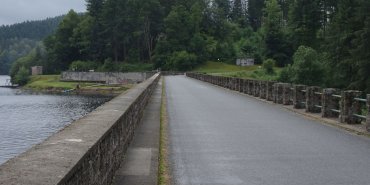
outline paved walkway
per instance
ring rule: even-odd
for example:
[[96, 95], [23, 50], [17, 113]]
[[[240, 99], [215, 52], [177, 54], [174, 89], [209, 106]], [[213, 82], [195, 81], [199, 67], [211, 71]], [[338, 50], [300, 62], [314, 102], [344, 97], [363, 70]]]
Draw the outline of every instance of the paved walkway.
[[147, 107], [144, 112], [144, 116], [142, 122], [139, 124], [137, 129], [136, 129], [134, 138], [128, 149], [126, 157], [121, 167], [116, 174], [115, 181], [112, 185], [156, 185], [157, 183], [158, 166], [159, 146], [160, 124], [160, 111], [161, 101], [162, 85], [161, 81], [160, 81]]
[[173, 171], [173, 180], [176, 185], [249, 185], [370, 185], [370, 139], [353, 135], [338, 129], [326, 126], [286, 110], [277, 105], [273, 105], [259, 101], [253, 98], [227, 90], [202, 82], [182, 76], [165, 77], [169, 122], [169, 134], [171, 167]]

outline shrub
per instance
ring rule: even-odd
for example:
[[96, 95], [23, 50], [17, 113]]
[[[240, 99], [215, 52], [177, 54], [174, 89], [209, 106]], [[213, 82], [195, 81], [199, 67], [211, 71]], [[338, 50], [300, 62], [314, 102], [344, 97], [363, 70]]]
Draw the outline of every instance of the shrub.
[[101, 66], [100, 71], [107, 72], [114, 72], [119, 71], [119, 70], [116, 64], [110, 59], [106, 59], [103, 65]]
[[293, 73], [291, 65], [286, 66], [288, 67], [283, 68], [283, 69], [280, 74], [278, 78], [278, 81], [287, 83], [291, 83], [294, 81], [292, 81], [294, 73], [293, 75]]
[[20, 86], [27, 84], [27, 83], [29, 80], [29, 70], [26, 69], [26, 68], [22, 66], [18, 71], [15, 76], [13, 82], [15, 84], [22, 85]]
[[322, 62], [322, 56], [318, 52], [313, 49], [309, 47], [304, 46], [300, 46], [293, 56], [294, 64], [288, 66], [282, 70], [279, 77], [279, 81], [291, 83], [303, 84], [308, 85], [318, 85], [318, 86], [322, 85], [325, 78], [324, 74], [324, 68]]
[[322, 63], [322, 58], [320, 54], [312, 48], [304, 46], [300, 46], [293, 56], [293, 60], [294, 62], [292, 66], [293, 76], [292, 82], [297, 83], [308, 85], [322, 85], [324, 77], [324, 71]]
[[262, 65], [263, 68], [267, 74], [273, 74], [275, 73], [274, 69], [276, 62], [276, 61], [272, 59], [268, 59], [264, 61]]
[[149, 71], [153, 70], [153, 64], [141, 64], [143, 63], [136, 64], [124, 63], [119, 65], [120, 72], [134, 72]]
[[180, 52], [175, 52], [171, 55], [169, 64], [168, 68], [180, 71], [184, 71], [191, 70], [197, 63], [197, 56], [191, 53], [189, 53], [186, 51], [178, 51]]
[[84, 61], [74, 61], [74, 63], [73, 61], [69, 67], [70, 70], [75, 71], [80, 71], [84, 72], [92, 70], [97, 70], [99, 66], [99, 63], [98, 62]]

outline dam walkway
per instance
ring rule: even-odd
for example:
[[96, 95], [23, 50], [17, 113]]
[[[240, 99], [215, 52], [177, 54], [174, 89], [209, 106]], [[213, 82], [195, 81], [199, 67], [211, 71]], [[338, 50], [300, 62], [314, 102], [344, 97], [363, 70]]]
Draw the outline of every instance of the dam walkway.
[[276, 104], [266, 103], [255, 98], [183, 76], [165, 76], [169, 131], [170, 166], [172, 170], [174, 185], [298, 185], [363, 185], [370, 184], [370, 139], [365, 137], [355, 135], [339, 129], [325, 125], [287, 110]]

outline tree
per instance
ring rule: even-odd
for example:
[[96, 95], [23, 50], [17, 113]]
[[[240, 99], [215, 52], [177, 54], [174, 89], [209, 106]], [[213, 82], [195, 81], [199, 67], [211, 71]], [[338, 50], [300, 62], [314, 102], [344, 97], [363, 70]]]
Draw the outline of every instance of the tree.
[[28, 71], [25, 67], [21, 67], [17, 73], [12, 81], [13, 84], [17, 84], [22, 86], [23, 85], [27, 84], [27, 83], [29, 80], [29, 69]]
[[313, 49], [309, 47], [304, 46], [300, 46], [293, 56], [293, 61], [292, 70], [293, 74], [292, 75], [292, 82], [296, 83], [297, 84], [303, 84], [312, 86], [315, 85], [321, 85], [323, 84], [324, 76], [324, 71], [321, 56]]
[[350, 51], [355, 47], [354, 41], [356, 37], [355, 33], [363, 28], [363, 20], [358, 19], [358, 14], [356, 13], [359, 9], [360, 5], [358, 0], [357, 1], [347, 0], [339, 0], [338, 3], [337, 11], [334, 16], [333, 20], [328, 29], [328, 35], [326, 38], [326, 42], [325, 47], [328, 54], [328, 71], [330, 78], [327, 83], [335, 87], [342, 88], [346, 88], [350, 83], [354, 81], [355, 74], [357, 73], [356, 61]]
[[282, 15], [281, 11], [280, 6], [276, 0], [266, 0], [266, 6], [264, 10], [263, 28], [265, 48], [265, 57], [273, 59], [276, 61], [277, 66], [282, 67], [290, 62], [289, 58], [290, 58], [289, 54], [290, 50], [289, 45], [285, 40], [284, 35], [282, 28]]
[[[101, 60], [105, 57], [103, 57], [104, 53], [104, 42], [101, 36], [102, 32], [103, 32], [102, 19], [102, 14], [104, 2], [103, 0], [86, 0], [87, 4], [87, 10], [88, 14], [82, 24], [86, 24], [81, 26], [83, 31], [84, 29], [84, 36], [85, 38], [83, 39], [86, 45], [85, 46], [88, 52], [89, 56], [88, 58], [92, 60]], [[86, 26], [87, 23], [90, 26]]]
[[217, 12], [217, 13], [221, 18], [225, 20], [229, 18], [231, 13], [231, 6], [230, 1], [226, 0], [214, 0], [213, 4], [214, 8]]
[[248, 0], [248, 11], [249, 23], [250, 23], [252, 28], [256, 31], [257, 29], [261, 27], [262, 23], [263, 12], [263, 8], [265, 3], [265, 0]]
[[322, 18], [320, 9], [319, 0], [296, 0], [291, 2], [289, 21], [290, 28], [293, 35], [294, 46], [297, 47], [301, 45], [309, 46], [314, 48], [318, 47], [317, 37], [317, 33], [321, 26]]
[[248, 22], [247, 21], [247, 15], [246, 11], [244, 7], [245, 7], [242, 0], [234, 0], [233, 5], [232, 11], [231, 18], [233, 22], [241, 25], [242, 26], [246, 26]]
[[78, 14], [71, 9], [62, 21], [59, 26], [55, 34], [51, 36], [44, 40], [45, 45], [49, 54], [49, 58], [53, 64], [54, 69], [55, 67], [55, 72], [63, 70], [67, 70], [71, 62], [77, 60], [81, 59], [81, 54], [80, 50], [77, 46], [79, 45], [75, 43], [76, 39], [72, 39], [75, 34], [75, 29], [78, 28], [79, 24], [81, 20]]
[[370, 68], [370, 27], [370, 13], [369, 9], [370, 5], [370, 2], [366, 0], [359, 1], [359, 5], [356, 9], [356, 21], [361, 25], [361, 29], [354, 31], [353, 48], [349, 51], [353, 59], [353, 68], [357, 71], [353, 74], [353, 78], [349, 86], [351, 88], [365, 91], [369, 93], [370, 91], [370, 74], [369, 76]]

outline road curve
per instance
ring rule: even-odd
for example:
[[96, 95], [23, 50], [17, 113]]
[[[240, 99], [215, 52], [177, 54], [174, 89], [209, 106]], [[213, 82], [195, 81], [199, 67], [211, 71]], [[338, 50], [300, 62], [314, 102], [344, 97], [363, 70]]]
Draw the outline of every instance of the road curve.
[[170, 163], [173, 179], [175, 185], [308, 185], [370, 185], [370, 139], [353, 135], [335, 128], [329, 127], [307, 119], [286, 110], [277, 105], [268, 104], [249, 97], [202, 82], [182, 76], [170, 76], [165, 78], [169, 127], [170, 153]]

